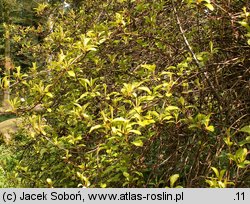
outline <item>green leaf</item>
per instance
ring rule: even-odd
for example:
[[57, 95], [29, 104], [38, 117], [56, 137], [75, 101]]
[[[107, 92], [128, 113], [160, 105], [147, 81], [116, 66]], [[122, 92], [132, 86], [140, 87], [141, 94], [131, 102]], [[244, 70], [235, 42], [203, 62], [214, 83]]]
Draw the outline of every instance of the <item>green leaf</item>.
[[249, 160], [245, 160], [244, 163], [245, 165], [249, 165], [250, 163], [250, 161]]
[[239, 143], [240, 146], [242, 146], [246, 144], [250, 144], [250, 136], [246, 137], [246, 139], [240, 142]]
[[126, 118], [120, 117], [119, 118], [115, 118], [112, 122], [113, 123], [117, 122], [120, 123], [124, 123], [128, 121], [129, 120], [124, 119]]
[[230, 147], [233, 145], [233, 141], [232, 143], [231, 140], [229, 136], [227, 137], [226, 137], [223, 139], [226, 144]]
[[152, 64], [145, 64], [140, 66], [152, 72], [154, 72], [156, 67], [156, 65], [154, 64], [150, 65]]
[[82, 181], [83, 179], [83, 175], [79, 172], [77, 172], [77, 177], [81, 179]]
[[250, 29], [250, 28], [247, 22], [243, 21], [240, 21], [239, 24], [248, 29]]
[[233, 160], [234, 162], [235, 160], [235, 155], [234, 155], [230, 153], [227, 154], [227, 155], [229, 159]]
[[40, 131], [43, 135], [47, 135], [47, 134], [41, 127]]
[[180, 102], [183, 107], [185, 103], [185, 100], [182, 96], [181, 98], [180, 96], [179, 101]]
[[211, 40], [209, 43], [210, 50], [212, 53], [213, 49], [213, 42]]
[[138, 121], [138, 125], [142, 126], [143, 127], [144, 127], [153, 123], [155, 123], [155, 120], [151, 119], [148, 120]]
[[52, 180], [49, 178], [47, 178], [46, 181], [49, 185], [52, 185]]
[[138, 140], [134, 141], [131, 143], [138, 147], [142, 147], [143, 146], [143, 142], [141, 140]]
[[130, 175], [128, 174], [130, 173], [124, 172], [123, 173], [124, 177], [129, 178]]
[[141, 90], [146, 91], [150, 96], [152, 93], [148, 87], [139, 87], [138, 90]]
[[107, 184], [105, 183], [101, 183], [100, 186], [102, 188], [106, 188], [107, 186]]
[[218, 184], [220, 188], [225, 188], [226, 187], [226, 183], [221, 182], [223, 181], [218, 181]]
[[236, 165], [240, 168], [246, 168], [246, 166], [245, 161], [240, 163], [239, 163]]
[[68, 75], [72, 77], [75, 77], [75, 72], [71, 70], [72, 71], [67, 71]]
[[95, 130], [99, 129], [103, 127], [103, 125], [94, 125], [96, 126], [92, 126], [89, 132], [90, 133]]
[[86, 84], [89, 86], [91, 86], [91, 84], [89, 80], [84, 78], [81, 78], [80, 80], [80, 84], [84, 86], [86, 86]]
[[173, 116], [168, 115], [162, 118], [164, 119], [161, 120], [165, 121], [163, 120], [169, 120], [173, 118]]
[[206, 127], [206, 131], [207, 130], [211, 132], [214, 132], [214, 126], [210, 125], [211, 126]]
[[218, 169], [214, 167], [211, 167], [211, 168], [214, 172], [217, 178], [221, 177], [220, 176]]
[[152, 115], [156, 117], [157, 118], [161, 117], [160, 116], [160, 114], [155, 111], [150, 111], [150, 115]]
[[236, 158], [237, 158], [237, 160], [239, 163], [244, 162], [245, 158], [246, 160], [248, 150], [246, 149], [248, 148], [241, 148], [237, 150], [235, 154]]
[[53, 94], [51, 92], [47, 92], [46, 95], [51, 98], [53, 98]]
[[143, 173], [136, 171], [134, 172], [139, 176], [143, 178]]
[[250, 125], [246, 126], [245, 126], [239, 130], [242, 132], [244, 132], [250, 134]]
[[133, 133], [139, 135], [141, 135], [141, 132], [138, 130], [129, 130], [129, 133]]
[[221, 170], [220, 173], [219, 180], [222, 180], [224, 175], [226, 171], [225, 169]]
[[208, 3], [204, 5], [209, 9], [209, 10], [214, 11], [214, 6], [212, 4]]
[[217, 181], [215, 180], [210, 180], [206, 179], [205, 182], [209, 184], [210, 187], [216, 187], [217, 185]]
[[156, 97], [154, 96], [141, 96], [140, 98], [139, 96], [139, 101], [143, 102], [144, 101], [151, 101]]
[[171, 106], [171, 105], [167, 107], [164, 109], [167, 111], [179, 110], [179, 108], [175, 106]]
[[175, 174], [171, 176], [170, 179], [170, 187], [173, 188], [175, 183], [178, 179], [179, 178], [179, 174]]
[[86, 47], [86, 51], [96, 51], [96, 49], [97, 51], [96, 46], [92, 45], [87, 45]]

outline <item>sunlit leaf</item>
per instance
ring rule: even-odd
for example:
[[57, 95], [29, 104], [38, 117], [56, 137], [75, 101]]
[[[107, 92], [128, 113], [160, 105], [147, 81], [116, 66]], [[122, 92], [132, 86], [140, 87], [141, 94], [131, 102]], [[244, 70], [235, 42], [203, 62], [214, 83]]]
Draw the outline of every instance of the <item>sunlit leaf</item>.
[[237, 150], [235, 154], [235, 156], [237, 159], [237, 160], [239, 163], [244, 162], [245, 158], [246, 160], [247, 152], [248, 152], [247, 148], [241, 148]]
[[211, 167], [211, 168], [214, 172], [217, 178], [221, 177], [220, 176], [218, 169], [214, 167]]
[[103, 127], [103, 125], [94, 125], [96, 126], [92, 126], [89, 132], [90, 133], [95, 130], [99, 129]]
[[239, 130], [242, 132], [244, 132], [250, 134], [250, 125], [246, 126], [245, 126]]
[[122, 122], [123, 123], [129, 121], [122, 117], [118, 117], [120, 118], [116, 118], [112, 121], [113, 123], [118, 122]]
[[129, 130], [130, 133], [135, 133], [133, 134], [141, 135], [141, 132], [138, 130]]
[[47, 178], [46, 181], [49, 185], [52, 185], [52, 180], [49, 178]]
[[142, 140], [138, 140], [134, 141], [131, 143], [138, 147], [142, 147], [143, 145], [143, 144]]
[[209, 10], [214, 11], [214, 6], [212, 4], [208, 3], [204, 5], [209, 9]]
[[50, 92], [48, 92], [45, 94], [51, 98], [53, 98], [53, 94]]
[[171, 105], [167, 107], [164, 109], [167, 111], [179, 110], [180, 109], [176, 106], [171, 106]]
[[154, 64], [144, 64], [140, 66], [152, 72], [154, 72], [156, 68], [156, 65]]
[[138, 90], [143, 90], [147, 92], [147, 93], [151, 95], [152, 93], [148, 87], [139, 87]]
[[178, 179], [179, 178], [179, 174], [175, 174], [171, 176], [170, 179], [170, 187], [173, 188], [175, 183]]
[[240, 142], [239, 143], [240, 146], [242, 146], [246, 144], [250, 144], [250, 136], [246, 137], [246, 139]]
[[130, 173], [124, 172], [123, 173], [124, 177], [129, 178], [130, 175], [128, 174]]
[[210, 125], [211, 126], [207, 126], [206, 129], [207, 130], [211, 132], [214, 132], [214, 126]]
[[75, 77], [75, 72], [71, 70], [72, 71], [67, 71], [68, 75], [72, 77]]

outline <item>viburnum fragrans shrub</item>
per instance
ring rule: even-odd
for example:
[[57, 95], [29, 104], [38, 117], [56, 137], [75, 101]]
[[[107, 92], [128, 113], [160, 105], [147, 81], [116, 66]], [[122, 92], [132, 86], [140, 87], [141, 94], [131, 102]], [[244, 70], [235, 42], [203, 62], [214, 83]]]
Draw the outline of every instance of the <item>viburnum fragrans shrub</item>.
[[[44, 64], [34, 63], [25, 77], [18, 73], [11, 79], [16, 95], [11, 102], [14, 112], [24, 116], [24, 123], [32, 128], [23, 130], [23, 140], [19, 147], [23, 152], [23, 157], [16, 169], [18, 177], [22, 179], [22, 185], [38, 187], [83, 187], [172, 187], [180, 185], [186, 187], [204, 187], [208, 184], [212, 187], [224, 187], [228, 185], [236, 185], [241, 179], [241, 185], [245, 186], [248, 150], [247, 143], [242, 144], [238, 138], [225, 139], [229, 129], [241, 126], [239, 122], [245, 123], [244, 108], [239, 116], [235, 106], [246, 107], [245, 96], [242, 95], [237, 103], [233, 100], [239, 90], [235, 86], [227, 88], [231, 81], [223, 82], [230, 71], [231, 66], [236, 66], [232, 57], [228, 62], [227, 56], [233, 57], [232, 51], [225, 54], [221, 50], [226, 48], [218, 32], [225, 31], [226, 39], [232, 39], [228, 34], [229, 30], [220, 28], [222, 18], [215, 17], [222, 12], [213, 12], [217, 7], [206, 1], [191, 1], [187, 4], [180, 5], [177, 1], [140, 1], [83, 1], [81, 9], [67, 8], [46, 5], [38, 9], [40, 13], [51, 11], [47, 26], [52, 25], [51, 30], [34, 52], [39, 48]], [[241, 46], [241, 51], [237, 53], [244, 63], [237, 69], [243, 69], [245, 65], [243, 54], [246, 50]], [[231, 140], [235, 140], [235, 147], [225, 145], [225, 141], [230, 144]], [[229, 40], [230, 48], [235, 49], [234, 41]], [[37, 105], [41, 107], [39, 112], [34, 109]], [[233, 104], [232, 109], [228, 110], [228, 104]], [[224, 19], [227, 25], [229, 19]], [[22, 102], [19, 98], [26, 98]], [[239, 133], [235, 129], [235, 136]], [[211, 176], [211, 169], [215, 175]]]

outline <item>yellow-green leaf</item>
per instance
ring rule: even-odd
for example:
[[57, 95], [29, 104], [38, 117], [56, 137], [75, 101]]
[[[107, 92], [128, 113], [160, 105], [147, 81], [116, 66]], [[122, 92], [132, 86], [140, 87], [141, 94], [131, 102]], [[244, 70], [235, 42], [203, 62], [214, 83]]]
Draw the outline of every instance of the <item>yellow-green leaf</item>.
[[72, 71], [69, 71], [67, 72], [69, 76], [74, 77], [75, 77], [75, 72], [71, 70]]
[[214, 126], [210, 125], [211, 126], [207, 126], [206, 129], [207, 130], [211, 132], [214, 132]]
[[130, 133], [135, 133], [133, 134], [141, 135], [141, 132], [138, 130], [129, 130]]
[[100, 186], [102, 188], [106, 188], [107, 186], [107, 184], [105, 183], [101, 183]]
[[129, 121], [122, 117], [118, 117], [120, 118], [116, 118], [112, 121], [113, 123], [117, 122], [120, 123], [118, 122], [123, 123]]
[[144, 64], [140, 66], [152, 72], [154, 72], [156, 68], [156, 65], [154, 64]]
[[150, 96], [152, 93], [149, 88], [144, 86], [145, 87], [139, 87], [138, 90], [141, 90], [146, 91]]
[[204, 5], [210, 10], [213, 11], [214, 10], [214, 6], [212, 4], [208, 3]]
[[130, 173], [124, 172], [123, 173], [124, 177], [129, 178], [130, 175], [128, 174]]
[[99, 129], [103, 127], [102, 125], [96, 125], [92, 127], [91, 128], [89, 132], [90, 133], [95, 130]]
[[49, 185], [53, 184], [52, 183], [52, 180], [49, 178], [46, 179], [46, 180]]
[[175, 174], [171, 176], [170, 179], [170, 187], [173, 188], [175, 183], [178, 179], [179, 178], [179, 174]]
[[245, 126], [239, 130], [242, 132], [244, 132], [250, 134], [250, 125], [246, 125], [248, 126]]
[[167, 107], [164, 109], [167, 111], [179, 110], [179, 108], [175, 106], [171, 106], [171, 105]]
[[53, 98], [53, 94], [51, 92], [47, 92], [46, 95], [51, 98]]
[[246, 139], [240, 142], [239, 143], [240, 146], [242, 146], [246, 144], [250, 144], [250, 136], [246, 137]]
[[214, 172], [217, 178], [219, 178], [220, 175], [218, 169], [214, 167], [211, 167], [211, 168]]
[[131, 143], [138, 147], [142, 147], [143, 146], [143, 142], [140, 140], [136, 140]]

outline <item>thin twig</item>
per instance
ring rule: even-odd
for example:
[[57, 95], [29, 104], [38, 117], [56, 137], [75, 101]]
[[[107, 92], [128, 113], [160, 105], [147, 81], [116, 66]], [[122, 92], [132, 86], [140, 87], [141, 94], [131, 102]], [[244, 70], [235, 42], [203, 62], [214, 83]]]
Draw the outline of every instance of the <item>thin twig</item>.
[[221, 102], [220, 97], [216, 90], [214, 86], [210, 81], [206, 73], [206, 72], [203, 71], [203, 66], [198, 60], [196, 55], [192, 49], [185, 35], [185, 33], [183, 29], [177, 12], [176, 8], [174, 4], [174, 0], [172, 0], [172, 4], [175, 16], [176, 16], [177, 24], [178, 26], [184, 41], [196, 64], [199, 70], [202, 74], [206, 81], [212, 89], [213, 92], [219, 104]]

